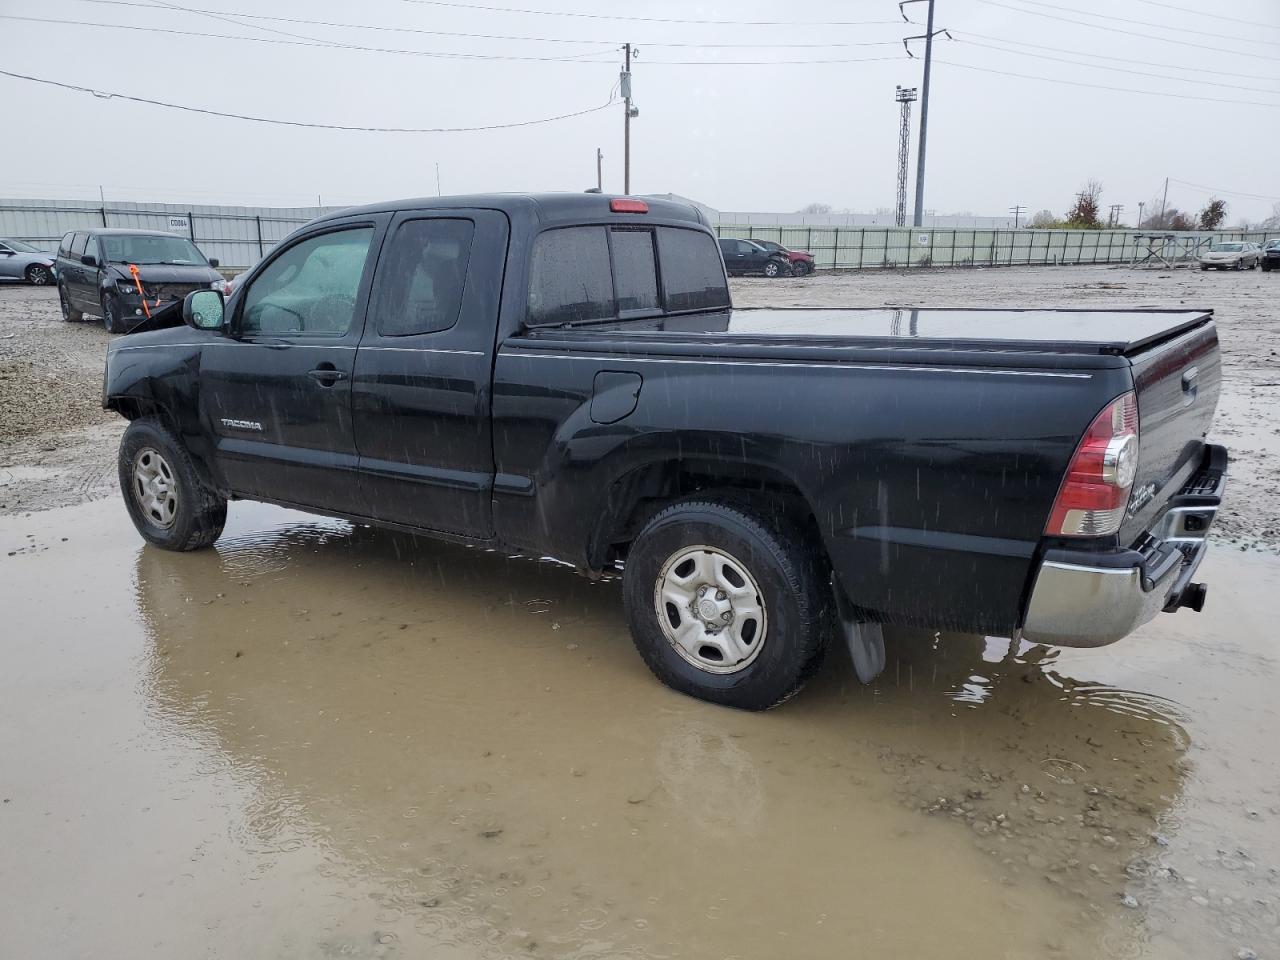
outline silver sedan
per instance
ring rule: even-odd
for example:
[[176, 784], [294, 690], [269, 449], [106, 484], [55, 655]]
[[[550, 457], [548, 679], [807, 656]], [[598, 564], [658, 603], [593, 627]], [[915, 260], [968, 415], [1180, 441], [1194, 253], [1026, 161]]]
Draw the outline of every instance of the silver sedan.
[[24, 242], [11, 239], [0, 238], [0, 280], [12, 280], [25, 281], [37, 286], [43, 286], [52, 283], [55, 276], [54, 264], [56, 258]]
[[1253, 269], [1257, 267], [1261, 258], [1260, 248], [1257, 244], [1246, 241], [1226, 241], [1213, 244], [1208, 250], [1200, 253], [1197, 259], [1201, 270], [1218, 269]]

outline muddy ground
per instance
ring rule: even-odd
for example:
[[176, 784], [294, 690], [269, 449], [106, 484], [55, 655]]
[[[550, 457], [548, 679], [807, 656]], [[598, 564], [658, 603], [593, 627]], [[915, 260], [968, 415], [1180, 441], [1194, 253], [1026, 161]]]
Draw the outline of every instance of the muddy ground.
[[96, 411], [105, 334], [89, 324], [62, 325], [47, 291], [0, 290], [0, 654], [0, 956], [829, 958], [838, 956], [1004, 958], [1280, 958], [1280, 750], [1275, 743], [1280, 642], [1273, 620], [1280, 583], [1274, 484], [1280, 314], [1274, 277], [1078, 268], [863, 275], [734, 284], [737, 303], [1212, 305], [1220, 311], [1227, 377], [1217, 431], [1234, 453], [1232, 499], [1203, 572], [1212, 589], [1205, 613], [1163, 616], [1120, 644], [1092, 651], [1009, 650], [1007, 640], [891, 630], [887, 672], [871, 687], [858, 685], [839, 649], [801, 697], [764, 716], [722, 710], [673, 694], [649, 677], [621, 622], [618, 584], [585, 582], [556, 566], [393, 535], [259, 505], [238, 503], [215, 550], [178, 556], [143, 547], [112, 494], [116, 424]]

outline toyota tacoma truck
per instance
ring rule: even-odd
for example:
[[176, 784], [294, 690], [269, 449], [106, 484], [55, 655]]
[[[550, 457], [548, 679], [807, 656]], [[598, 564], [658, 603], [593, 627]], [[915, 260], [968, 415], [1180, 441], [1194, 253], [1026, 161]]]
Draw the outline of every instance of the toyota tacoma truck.
[[169, 551], [209, 547], [221, 533], [230, 500], [249, 499], [571, 564], [590, 578], [621, 573], [623, 608], [638, 650], [660, 680], [685, 693], [738, 708], [765, 709], [788, 699], [814, 673], [832, 639], [844, 639], [864, 682], [884, 667], [882, 624], [918, 625], [1076, 647], [1113, 643], [1161, 612], [1202, 606], [1206, 587], [1193, 581], [1225, 486], [1227, 451], [1207, 442], [1222, 375], [1215, 323], [1209, 310], [733, 309], [717, 241], [698, 209], [675, 202], [593, 194], [433, 198], [354, 208], [313, 221], [279, 244], [224, 298], [220, 290], [195, 291], [156, 328], [109, 345], [103, 404], [129, 420], [117, 461], [124, 502], [142, 538]]

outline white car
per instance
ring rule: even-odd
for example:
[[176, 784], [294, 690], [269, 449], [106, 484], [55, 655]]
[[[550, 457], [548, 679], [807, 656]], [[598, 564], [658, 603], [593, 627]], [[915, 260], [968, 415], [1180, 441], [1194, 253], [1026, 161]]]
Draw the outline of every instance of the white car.
[[1206, 251], [1199, 254], [1197, 260], [1202, 270], [1217, 269], [1256, 269], [1261, 258], [1261, 250], [1257, 244], [1246, 241], [1225, 241], [1215, 243]]

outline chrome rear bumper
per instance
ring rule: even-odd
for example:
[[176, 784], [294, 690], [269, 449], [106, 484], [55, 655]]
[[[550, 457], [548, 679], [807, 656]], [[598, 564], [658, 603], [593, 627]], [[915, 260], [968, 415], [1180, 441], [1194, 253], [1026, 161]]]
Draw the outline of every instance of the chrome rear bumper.
[[1221, 501], [1227, 474], [1227, 453], [1224, 447], [1208, 445], [1202, 467], [1168, 505], [1165, 513], [1132, 549], [1102, 553], [1068, 549], [1048, 550], [1041, 564], [1029, 600], [1021, 634], [1028, 641], [1050, 645], [1086, 647], [1103, 646], [1119, 640], [1163, 611], [1172, 612], [1186, 605], [1198, 611], [1204, 603], [1205, 586], [1190, 582], [1206, 551], [1206, 538]]

